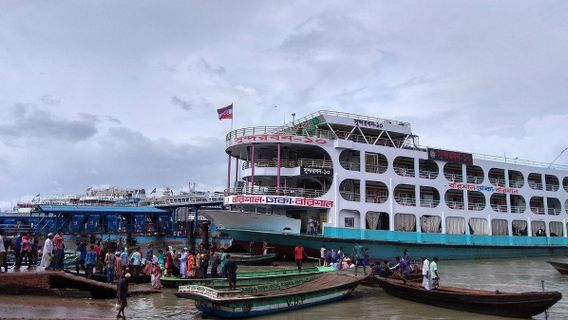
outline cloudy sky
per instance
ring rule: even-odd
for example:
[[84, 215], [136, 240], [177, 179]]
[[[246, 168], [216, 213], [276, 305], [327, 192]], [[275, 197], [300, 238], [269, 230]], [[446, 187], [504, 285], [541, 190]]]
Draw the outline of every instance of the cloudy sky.
[[[568, 144], [568, 5], [567, 1], [159, 1], [24, 1], [0, 0], [0, 207], [6, 209], [20, 199], [29, 200], [36, 194], [80, 193], [93, 184], [151, 188], [169, 186], [180, 189], [192, 181], [211, 188], [223, 187], [226, 171], [223, 135], [230, 129], [230, 121], [217, 121], [215, 108], [235, 102], [235, 127], [280, 124], [294, 113], [301, 116], [324, 108], [409, 121], [425, 146], [551, 162]], [[568, 152], [556, 161], [568, 165]]]

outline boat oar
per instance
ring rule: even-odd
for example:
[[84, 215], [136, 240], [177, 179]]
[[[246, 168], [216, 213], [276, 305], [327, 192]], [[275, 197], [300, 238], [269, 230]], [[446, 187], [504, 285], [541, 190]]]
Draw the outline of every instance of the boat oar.
[[[544, 284], [544, 280], [541, 280], [542, 291], [545, 292]], [[545, 310], [545, 319], [548, 320], [548, 310], [549, 309]]]

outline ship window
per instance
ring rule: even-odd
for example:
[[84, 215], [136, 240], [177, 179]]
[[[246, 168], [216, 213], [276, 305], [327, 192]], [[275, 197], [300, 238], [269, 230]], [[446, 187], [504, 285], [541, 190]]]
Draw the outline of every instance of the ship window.
[[460, 217], [447, 217], [446, 220], [446, 233], [449, 234], [465, 234], [465, 222], [464, 218]]
[[563, 187], [566, 192], [568, 192], [568, 177], [564, 177], [563, 180], [562, 185], [563, 183]]
[[467, 181], [469, 183], [475, 184], [479, 184], [483, 183], [484, 179], [484, 173], [482, 168], [478, 166], [474, 165], [467, 165], [466, 167]]
[[450, 162], [445, 164], [443, 170], [444, 171], [444, 175], [448, 181], [455, 182], [463, 182], [463, 179], [462, 164], [454, 163]]
[[369, 211], [366, 215], [366, 228], [372, 230], [389, 230], [389, 217], [388, 213], [384, 212], [379, 212]]
[[549, 226], [550, 234], [551, 237], [555, 237], [557, 236], [562, 237], [563, 235], [563, 227], [562, 222], [552, 221], [554, 222], [550, 222]]
[[527, 236], [528, 234], [528, 226], [527, 221], [523, 220], [513, 220], [512, 223], [512, 228], [513, 236]]
[[431, 179], [436, 179], [439, 173], [438, 165], [437, 165], [435, 161], [431, 160], [419, 159], [419, 176], [420, 178]]
[[360, 181], [358, 180], [351, 179], [347, 179], [343, 181], [342, 181], [339, 187], [339, 192], [343, 199], [350, 201], [357, 201], [357, 202], [361, 201], [360, 198]]
[[416, 217], [412, 214], [407, 214], [397, 213], [395, 216], [395, 231], [411, 232], [415, 232], [416, 230]]
[[558, 191], [559, 187], [559, 181], [557, 177], [553, 175], [545, 175], [545, 189], [548, 191]]
[[559, 199], [548, 197], [547, 200], [548, 214], [551, 215], [559, 215], [561, 211], [561, 204]]
[[378, 181], [366, 181], [366, 193], [365, 202], [372, 203], [385, 203], [388, 199], [388, 190], [387, 186], [383, 183]]
[[544, 221], [532, 221], [531, 224], [531, 231], [533, 236], [546, 236], [546, 225]]
[[488, 235], [489, 233], [489, 229], [487, 220], [483, 218], [470, 218], [469, 221], [470, 234], [475, 235]]
[[387, 158], [383, 155], [378, 153], [375, 153], [365, 152], [365, 171], [371, 173], [383, 173], [387, 170], [388, 166], [388, 162]]
[[525, 212], [526, 208], [526, 203], [524, 197], [520, 195], [510, 195], [511, 211], [513, 213], [521, 213]]
[[493, 219], [492, 222], [492, 235], [505, 235], [505, 236], [509, 235], [508, 228], [508, 224], [507, 220], [503, 219]]
[[355, 210], [341, 210], [340, 213], [339, 219], [340, 223], [343, 223], [343, 227], [348, 228], [360, 228], [359, 223], [360, 217], [359, 219], [360, 215], [359, 211]]
[[345, 227], [348, 228], [354, 228], [355, 222], [355, 218], [351, 217], [345, 217], [344, 219]]
[[518, 171], [513, 170], [509, 170], [508, 172], [509, 178], [509, 187], [516, 188], [522, 188], [524, 185], [524, 177], [522, 173]]
[[421, 231], [425, 233], [441, 233], [441, 218], [438, 216], [436, 216], [425, 215], [420, 217], [420, 221]]
[[340, 154], [339, 158], [340, 164], [344, 169], [352, 171], [360, 171], [360, 152], [355, 150], [345, 150]]
[[490, 183], [495, 186], [505, 187], [505, 170], [503, 169], [497, 168], [493, 168], [489, 170], [488, 175]]
[[564, 205], [566, 214], [568, 214], [568, 199], [566, 200]]
[[393, 163], [394, 171], [395, 171], [397, 175], [401, 176], [410, 177], [414, 177], [415, 175], [414, 160], [413, 158], [399, 156], [395, 158]]
[[536, 190], [541, 190], [543, 189], [542, 180], [542, 175], [537, 173], [530, 173], [528, 176], [528, 184], [531, 189]]

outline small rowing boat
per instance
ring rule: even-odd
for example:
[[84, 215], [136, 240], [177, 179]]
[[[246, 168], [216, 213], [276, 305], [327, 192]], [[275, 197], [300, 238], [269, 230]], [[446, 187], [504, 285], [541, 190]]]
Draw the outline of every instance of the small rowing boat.
[[379, 284], [385, 292], [397, 297], [412, 301], [441, 307], [463, 311], [501, 316], [505, 317], [528, 318], [541, 313], [545, 311], [562, 298], [561, 293], [556, 291], [550, 292], [533, 292], [511, 293], [496, 291], [488, 291], [469, 289], [446, 287], [440, 287], [434, 290], [425, 290], [418, 283], [408, 282], [405, 283], [401, 280], [377, 277]]
[[[320, 274], [326, 272], [335, 271], [335, 269], [331, 267], [324, 267], [321, 266], [317, 267], [303, 268], [301, 272], [296, 269], [282, 269], [266, 271], [248, 272], [237, 272], [237, 286], [248, 286], [257, 285], [282, 281], [314, 275]], [[217, 288], [228, 287], [228, 280], [225, 278], [191, 278], [185, 279], [174, 277], [162, 277], [161, 282], [164, 287], [171, 287], [176, 288], [185, 285], [199, 285]]]
[[568, 263], [563, 263], [551, 261], [546, 261], [555, 268], [559, 273], [563, 274], [568, 275]]
[[264, 255], [254, 255], [246, 254], [230, 253], [231, 259], [238, 265], [268, 265], [272, 263], [277, 257], [277, 253], [271, 253]]
[[238, 290], [218, 290], [202, 286], [190, 286], [179, 289], [177, 296], [195, 300], [197, 309], [205, 316], [213, 316], [225, 318], [244, 318], [303, 308], [332, 302], [340, 300], [348, 296], [366, 276], [362, 274], [356, 276], [349, 272], [334, 272], [303, 278], [263, 285], [239, 288]]

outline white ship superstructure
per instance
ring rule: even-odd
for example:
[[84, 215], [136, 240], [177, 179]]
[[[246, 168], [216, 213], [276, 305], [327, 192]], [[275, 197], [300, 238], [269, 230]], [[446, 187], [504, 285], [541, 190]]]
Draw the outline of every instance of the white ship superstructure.
[[[356, 230], [373, 231], [356, 237], [363, 239], [394, 240], [392, 232], [398, 237], [421, 237], [417, 241], [430, 238], [444, 240], [436, 235], [464, 235], [463, 242], [484, 239], [487, 245], [524, 243], [528, 245], [535, 243], [566, 245], [568, 204], [568, 168], [563, 166], [422, 147], [407, 122], [329, 111], [319, 111], [285, 126], [244, 128], [232, 131], [227, 136], [227, 152], [229, 156], [225, 204], [242, 211], [288, 216], [302, 221], [300, 230], [292, 230], [296, 233], [313, 232], [312, 225], [320, 226], [316, 231], [332, 237], [350, 236]], [[234, 166], [233, 158], [237, 158], [238, 168], [233, 174]], [[541, 236], [543, 240], [526, 240], [526, 238]], [[262, 230], [250, 225], [251, 230]]]

